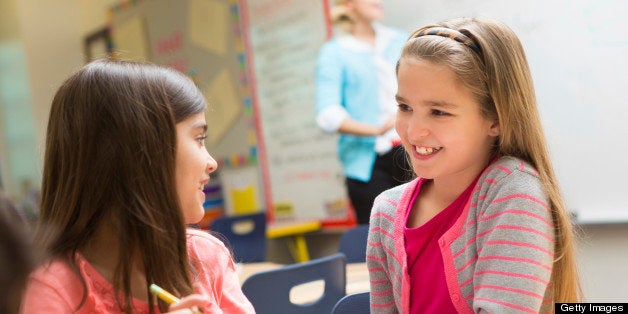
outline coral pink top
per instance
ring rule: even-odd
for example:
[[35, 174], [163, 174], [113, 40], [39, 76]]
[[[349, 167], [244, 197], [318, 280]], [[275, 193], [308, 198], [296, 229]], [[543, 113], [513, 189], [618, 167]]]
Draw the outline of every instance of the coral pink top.
[[[78, 310], [77, 308], [83, 296], [84, 288], [78, 275], [67, 264], [60, 260], [56, 260], [37, 269], [30, 277], [28, 285], [22, 301], [20, 313], [117, 313], [121, 312], [116, 302], [112, 285], [94, 269], [84, 257], [77, 254], [77, 264], [81, 275], [86, 281], [87, 289], [85, 302]], [[192, 265], [196, 270], [194, 292], [209, 297], [212, 304], [202, 310], [206, 313], [254, 313], [253, 307], [241, 291], [234, 263], [230, 253], [221, 241], [203, 231], [189, 229], [187, 235], [187, 249]], [[132, 299], [134, 313], [149, 313], [149, 303], [138, 299]], [[155, 306], [156, 314], [160, 311]]]

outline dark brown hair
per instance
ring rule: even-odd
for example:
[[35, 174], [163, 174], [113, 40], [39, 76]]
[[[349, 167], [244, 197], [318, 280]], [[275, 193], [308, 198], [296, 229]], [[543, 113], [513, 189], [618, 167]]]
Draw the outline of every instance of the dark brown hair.
[[[131, 279], [133, 264], [142, 265], [147, 283], [157, 283], [166, 290], [183, 295], [191, 293], [192, 289], [186, 243], [185, 225], [175, 187], [175, 170], [176, 124], [189, 116], [206, 111], [205, 99], [193, 82], [183, 74], [157, 65], [130, 62], [98, 60], [88, 64], [66, 80], [56, 93], [51, 108], [47, 132], [42, 185], [42, 200], [35, 241], [44, 248], [51, 258], [65, 259], [73, 269], [77, 269], [75, 255], [93, 239], [97, 230], [105, 225], [117, 231], [116, 238], [119, 244], [119, 259], [112, 282], [114, 289], [121, 292], [122, 300], [117, 299], [122, 311], [130, 313], [132, 309]], [[159, 304], [162, 310], [166, 310], [165, 304]]]
[[34, 265], [34, 254], [31, 247], [28, 224], [19, 214], [19, 212], [15, 204], [7, 195], [0, 191], [0, 298], [0, 313], [8, 313], [6, 314], [18, 313], [21, 297], [27, 282], [28, 276]]

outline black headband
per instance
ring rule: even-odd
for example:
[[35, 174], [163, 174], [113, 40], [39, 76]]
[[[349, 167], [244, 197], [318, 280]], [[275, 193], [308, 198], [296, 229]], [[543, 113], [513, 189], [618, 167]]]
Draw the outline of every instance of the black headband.
[[480, 50], [479, 46], [471, 39], [467, 36], [458, 31], [452, 29], [441, 27], [433, 27], [418, 32], [414, 37], [415, 38], [427, 35], [433, 35], [450, 38], [465, 45], [470, 48], [474, 51], [479, 54]]

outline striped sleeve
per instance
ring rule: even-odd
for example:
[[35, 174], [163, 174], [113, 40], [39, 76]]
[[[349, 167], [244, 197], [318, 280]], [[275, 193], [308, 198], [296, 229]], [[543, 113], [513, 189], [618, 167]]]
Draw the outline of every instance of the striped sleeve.
[[477, 231], [474, 239], [477, 249], [477, 260], [461, 267], [458, 271], [463, 271], [465, 266], [474, 264], [473, 280], [464, 284], [472, 285], [472, 291], [465, 297], [472, 298], [473, 312], [506, 313], [538, 313], [551, 298], [547, 297], [554, 256], [554, 231], [551, 210], [544, 190], [534, 171], [523, 171], [523, 165], [520, 169], [495, 167], [481, 184], [489, 186], [480, 190], [479, 203], [480, 210], [477, 217]]
[[387, 199], [386, 192], [377, 198], [374, 205], [371, 216], [367, 247], [366, 261], [369, 273], [370, 285], [370, 292], [371, 312], [376, 313], [398, 313], [395, 297], [401, 295], [400, 291], [401, 279], [396, 277], [400, 272], [398, 263], [392, 263], [395, 259], [395, 246], [393, 233], [394, 227], [394, 213], [396, 200]]

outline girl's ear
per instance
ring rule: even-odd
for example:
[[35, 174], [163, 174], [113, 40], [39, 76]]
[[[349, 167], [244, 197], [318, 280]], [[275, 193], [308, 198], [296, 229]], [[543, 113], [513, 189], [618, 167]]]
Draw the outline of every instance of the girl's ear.
[[489, 129], [488, 134], [490, 136], [496, 137], [500, 135], [501, 134], [499, 122], [500, 121], [497, 120], [493, 121]]

